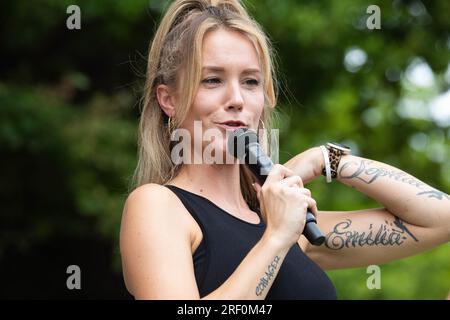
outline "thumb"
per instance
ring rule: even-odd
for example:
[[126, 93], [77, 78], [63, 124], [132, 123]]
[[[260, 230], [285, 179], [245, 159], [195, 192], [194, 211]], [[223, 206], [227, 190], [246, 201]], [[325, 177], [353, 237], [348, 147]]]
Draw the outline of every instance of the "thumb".
[[313, 213], [317, 220], [318, 214], [318, 209], [317, 204], [314, 200], [314, 205], [313, 205], [310, 207], [309, 208], [312, 213]]

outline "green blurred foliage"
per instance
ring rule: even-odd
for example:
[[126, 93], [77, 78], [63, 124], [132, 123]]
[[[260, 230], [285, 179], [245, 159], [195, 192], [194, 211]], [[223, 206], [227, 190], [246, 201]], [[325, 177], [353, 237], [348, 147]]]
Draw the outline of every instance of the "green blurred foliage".
[[[104, 272], [121, 274], [118, 238], [122, 207], [128, 191], [128, 184], [136, 163], [136, 139], [138, 111], [144, 80], [148, 43], [168, 1], [78, 1], [82, 16], [82, 29], [70, 31], [66, 27], [66, 9], [73, 1], [42, 0], [37, 2], [9, 1], [0, 3], [1, 39], [0, 80], [0, 130], [1, 214], [0, 261], [6, 262], [11, 252], [19, 252], [24, 260], [40, 244], [50, 243], [59, 236], [76, 239], [96, 235], [98, 241], [111, 242], [111, 269]], [[359, 155], [391, 164], [448, 193], [450, 189], [450, 129], [448, 123], [439, 124], [427, 115], [427, 104], [450, 88], [450, 1], [383, 1], [347, 0], [335, 1], [253, 0], [244, 2], [251, 13], [269, 35], [277, 52], [281, 85], [281, 92], [278, 109], [280, 113], [280, 163], [310, 147], [332, 140], [348, 142]], [[450, 289], [450, 257], [447, 244], [419, 255], [382, 266], [381, 290], [369, 290], [366, 285], [368, 275], [365, 268], [329, 271], [341, 299], [444, 299]], [[309, 185], [321, 210], [352, 210], [380, 206], [372, 200], [343, 185], [325, 183], [322, 178]], [[433, 72], [434, 82], [429, 86], [417, 86], [408, 79], [407, 70], [415, 61], [425, 62]], [[376, 3], [381, 9], [381, 30], [369, 30], [364, 26], [368, 15], [365, 8]], [[356, 48], [366, 54], [365, 62], [353, 70], [343, 62], [347, 54]], [[399, 107], [406, 98], [423, 103], [409, 113]], [[119, 285], [110, 282], [111, 289]]]

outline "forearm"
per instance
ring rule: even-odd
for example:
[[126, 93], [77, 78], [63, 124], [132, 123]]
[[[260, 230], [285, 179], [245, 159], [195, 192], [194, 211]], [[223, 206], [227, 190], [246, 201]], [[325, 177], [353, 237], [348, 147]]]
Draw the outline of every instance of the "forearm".
[[255, 245], [231, 276], [217, 289], [202, 299], [241, 299], [264, 300], [276, 277], [289, 248], [280, 244], [267, 236], [263, 236], [261, 240]]
[[354, 188], [377, 201], [393, 214], [403, 220], [411, 224], [424, 227], [441, 227], [445, 225], [450, 225], [450, 195], [435, 189], [412, 176], [398, 169], [387, 164], [351, 155], [342, 156], [338, 169], [338, 181]]

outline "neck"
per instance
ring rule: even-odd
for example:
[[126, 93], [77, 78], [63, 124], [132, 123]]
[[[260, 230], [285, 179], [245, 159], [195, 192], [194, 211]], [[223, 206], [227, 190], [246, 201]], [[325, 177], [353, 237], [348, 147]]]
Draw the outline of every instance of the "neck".
[[248, 206], [245, 201], [241, 192], [240, 183], [239, 164], [233, 164], [225, 165], [191, 164], [189, 165], [184, 165], [180, 170], [178, 175], [169, 183], [189, 191], [203, 196], [209, 199], [224, 209], [229, 209], [235, 211], [248, 210]]

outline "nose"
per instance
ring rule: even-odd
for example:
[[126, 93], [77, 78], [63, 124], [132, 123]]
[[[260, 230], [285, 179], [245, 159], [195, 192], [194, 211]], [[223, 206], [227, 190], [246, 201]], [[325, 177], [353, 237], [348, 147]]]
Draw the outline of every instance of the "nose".
[[227, 104], [227, 109], [231, 109], [242, 110], [244, 103], [244, 101], [239, 83], [230, 83], [228, 90], [229, 100]]

